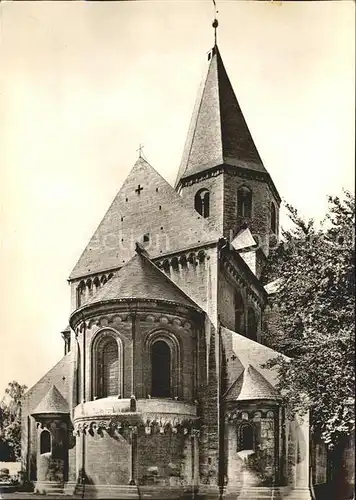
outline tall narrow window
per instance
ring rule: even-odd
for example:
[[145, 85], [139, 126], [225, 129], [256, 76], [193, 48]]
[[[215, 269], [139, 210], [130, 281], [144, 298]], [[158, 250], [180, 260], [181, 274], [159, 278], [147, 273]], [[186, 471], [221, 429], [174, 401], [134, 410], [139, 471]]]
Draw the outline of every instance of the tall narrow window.
[[252, 425], [248, 424], [243, 424], [240, 429], [240, 436], [239, 449], [242, 450], [254, 450], [254, 436], [253, 429]]
[[245, 331], [245, 314], [244, 305], [242, 297], [240, 293], [236, 292], [235, 295], [234, 299], [235, 305], [234, 303], [235, 311], [235, 329], [237, 333], [244, 335]]
[[50, 432], [47, 430], [43, 430], [40, 435], [40, 454], [49, 453], [51, 450], [51, 439]]
[[120, 372], [120, 366], [118, 346], [116, 339], [110, 335], [105, 335], [100, 340], [96, 348], [97, 352], [96, 356], [97, 360], [96, 375], [97, 388], [96, 393], [96, 397], [101, 398], [112, 396], [119, 396]]
[[253, 309], [249, 307], [248, 311], [247, 330], [247, 336], [252, 340], [257, 341], [257, 320], [256, 315]]
[[118, 348], [116, 340], [113, 338], [109, 338], [109, 340], [104, 344], [102, 352], [102, 397], [118, 395], [119, 389], [118, 379], [119, 377], [119, 369]]
[[159, 340], [153, 343], [151, 353], [152, 381], [151, 396], [156, 397], [167, 398], [171, 397], [171, 354], [169, 345], [163, 341]]
[[206, 189], [201, 189], [196, 193], [195, 198], [195, 210], [201, 215], [205, 218], [209, 217], [210, 209], [210, 194], [208, 190]]
[[243, 186], [238, 189], [237, 194], [237, 212], [239, 217], [246, 218], [251, 218], [252, 214], [252, 192], [248, 187], [244, 186]]
[[274, 203], [271, 203], [271, 230], [273, 234], [276, 234], [277, 230], [276, 216], [276, 209]]

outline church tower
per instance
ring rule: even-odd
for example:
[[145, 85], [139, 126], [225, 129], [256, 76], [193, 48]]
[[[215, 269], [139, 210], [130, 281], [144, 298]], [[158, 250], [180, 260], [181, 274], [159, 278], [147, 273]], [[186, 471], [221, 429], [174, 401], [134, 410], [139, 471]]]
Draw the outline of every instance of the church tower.
[[249, 228], [264, 256], [268, 256], [271, 239], [278, 237], [279, 209], [281, 199], [271, 177], [265, 168], [255, 145], [224, 66], [217, 44], [213, 48], [208, 54], [208, 67], [198, 94], [176, 182], [176, 189], [186, 201], [190, 204], [220, 232], [223, 236], [232, 240], [243, 225]]

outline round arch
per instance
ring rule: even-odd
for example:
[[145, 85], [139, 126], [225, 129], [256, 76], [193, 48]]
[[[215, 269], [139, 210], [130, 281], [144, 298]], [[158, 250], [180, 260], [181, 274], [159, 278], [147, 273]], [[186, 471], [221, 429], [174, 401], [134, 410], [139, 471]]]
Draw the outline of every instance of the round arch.
[[[91, 371], [90, 375], [91, 399], [106, 397], [110, 395], [123, 396], [123, 343], [121, 338], [119, 332], [111, 328], [103, 327], [96, 332], [91, 341], [90, 348], [90, 367]], [[110, 383], [108, 380], [110, 377]]]
[[[155, 397], [172, 397], [170, 398], [180, 397], [181, 393], [181, 349], [180, 344], [176, 336], [172, 333], [166, 330], [158, 329], [160, 330], [151, 331], [147, 336], [145, 340], [145, 358], [147, 370], [147, 376], [145, 382], [146, 394]], [[155, 393], [152, 389], [154, 378], [155, 367], [153, 365], [153, 361], [152, 357], [154, 353], [154, 345], [160, 345], [157, 343], [165, 343], [169, 349], [169, 374], [165, 375], [169, 378], [170, 394], [166, 396], [156, 396], [151, 392]], [[164, 348], [161, 344], [162, 356]], [[168, 361], [165, 369], [168, 369]], [[166, 351], [166, 356], [168, 355], [168, 351]]]

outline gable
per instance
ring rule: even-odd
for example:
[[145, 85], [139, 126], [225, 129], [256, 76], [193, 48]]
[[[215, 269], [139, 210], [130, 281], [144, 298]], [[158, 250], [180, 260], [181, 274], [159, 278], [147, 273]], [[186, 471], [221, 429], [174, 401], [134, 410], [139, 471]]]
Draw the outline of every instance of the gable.
[[[91, 274], [121, 267], [133, 256], [136, 242], [142, 242], [152, 258], [171, 252], [175, 252], [206, 243], [218, 240], [219, 234], [216, 230], [179, 196], [170, 184], [159, 175], [155, 169], [144, 160], [140, 158], [132, 169], [70, 275], [70, 280]], [[149, 241], [144, 242], [144, 235], [148, 235]]]

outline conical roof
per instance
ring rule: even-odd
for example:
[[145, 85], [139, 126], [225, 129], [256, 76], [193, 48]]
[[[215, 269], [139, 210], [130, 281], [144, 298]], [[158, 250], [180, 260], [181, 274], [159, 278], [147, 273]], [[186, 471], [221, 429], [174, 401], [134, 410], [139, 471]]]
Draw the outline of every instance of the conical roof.
[[88, 304], [92, 304], [98, 302], [119, 299], [139, 299], [167, 301], [199, 309], [199, 307], [148, 258], [145, 254], [140, 251], [111, 278], [93, 297]]
[[279, 395], [275, 389], [257, 369], [251, 365], [248, 365], [242, 372], [225, 396], [225, 399], [230, 400], [244, 401], [253, 400], [274, 400], [279, 399]]
[[177, 179], [176, 187], [179, 183], [180, 179], [193, 175], [201, 171], [223, 164], [242, 167], [266, 173], [265, 169], [252, 137], [224, 66], [218, 47], [216, 45], [209, 54], [207, 71], [198, 94], [187, 138]]
[[161, 256], [165, 253], [183, 251], [191, 247], [218, 240], [220, 235], [210, 221], [206, 220], [195, 211], [193, 206], [188, 205], [167, 181], [143, 158], [139, 158], [119, 191], [71, 273], [70, 280], [99, 272], [121, 267], [130, 260], [134, 252], [135, 243], [142, 240], [145, 234], [149, 240], [146, 246], [152, 258]]
[[44, 415], [49, 414], [53, 415], [68, 414], [69, 412], [69, 407], [67, 402], [57, 388], [53, 385], [32, 413], [32, 415]]

